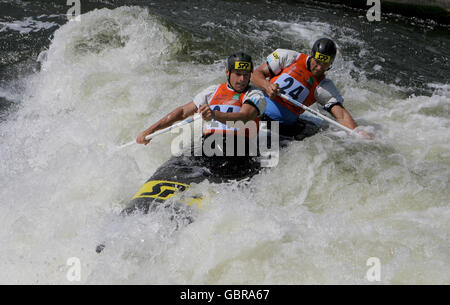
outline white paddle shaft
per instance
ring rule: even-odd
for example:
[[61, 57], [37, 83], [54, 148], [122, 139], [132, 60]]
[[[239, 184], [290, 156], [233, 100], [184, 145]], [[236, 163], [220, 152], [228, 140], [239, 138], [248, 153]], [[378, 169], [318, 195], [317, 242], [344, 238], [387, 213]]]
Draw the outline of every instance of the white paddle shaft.
[[281, 97], [289, 101], [295, 105], [300, 107], [306, 111], [307, 111], [319, 117], [336, 126], [350, 133], [351, 133], [354, 131], [349, 128], [331, 119], [312, 109], [307, 106], [302, 104], [290, 97], [284, 94], [280, 94]]
[[[190, 123], [202, 117], [201, 116], [200, 114], [196, 114], [192, 117], [190, 117], [180, 122], [163, 129], [157, 131], [145, 137], [146, 140], [150, 140], [156, 136], [166, 133], [174, 129]], [[123, 148], [131, 145], [136, 143], [136, 141], [131, 141], [119, 147]]]

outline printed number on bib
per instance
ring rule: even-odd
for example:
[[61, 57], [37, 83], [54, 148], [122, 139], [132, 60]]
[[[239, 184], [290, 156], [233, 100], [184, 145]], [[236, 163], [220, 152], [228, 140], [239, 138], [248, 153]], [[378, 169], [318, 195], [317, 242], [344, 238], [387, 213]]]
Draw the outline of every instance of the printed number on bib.
[[303, 86], [303, 84], [298, 81], [294, 78], [288, 74], [284, 73], [274, 82], [279, 84], [281, 94], [289, 95], [291, 97], [301, 103], [305, 100], [309, 93], [309, 89]]
[[[237, 106], [227, 105], [214, 105], [213, 109], [211, 110], [217, 111], [230, 113], [233, 112], [239, 112], [241, 107]], [[236, 130], [235, 128], [229, 127], [227, 125], [215, 120], [210, 120], [212, 121], [208, 124], [207, 129], [227, 130], [232, 131]]]

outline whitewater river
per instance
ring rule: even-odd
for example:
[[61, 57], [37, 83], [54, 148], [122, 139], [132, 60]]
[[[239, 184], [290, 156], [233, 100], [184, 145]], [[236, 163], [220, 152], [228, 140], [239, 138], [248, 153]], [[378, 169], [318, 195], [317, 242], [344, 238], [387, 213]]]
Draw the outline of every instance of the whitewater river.
[[[381, 21], [368, 22], [365, 11], [304, 1], [295, 4], [291, 1], [177, 1], [102, 1], [82, 5], [81, 21], [68, 22], [65, 14], [70, 7], [51, 0], [44, 3], [17, 0], [0, 2], [0, 283], [68, 284], [72, 283], [225, 284], [450, 284], [450, 140], [449, 27], [425, 20], [383, 14]], [[235, 184], [219, 185], [205, 182], [191, 188], [207, 195], [203, 209], [193, 208], [194, 223], [178, 229], [168, 219], [167, 211], [124, 218], [117, 216], [146, 180], [170, 155], [172, 134], [161, 136], [146, 147], [138, 145], [117, 149], [171, 110], [191, 100], [193, 96], [205, 87], [225, 81], [224, 60], [233, 51], [243, 50], [251, 53], [257, 66], [277, 47], [308, 52], [314, 41], [323, 36], [334, 38], [340, 51], [328, 75], [342, 92], [346, 106], [358, 123], [373, 131], [377, 139], [368, 141], [345, 136], [336, 130], [330, 129], [282, 150], [277, 167], [264, 169], [245, 186]], [[109, 244], [100, 255], [95, 252], [96, 245], [107, 238]]]

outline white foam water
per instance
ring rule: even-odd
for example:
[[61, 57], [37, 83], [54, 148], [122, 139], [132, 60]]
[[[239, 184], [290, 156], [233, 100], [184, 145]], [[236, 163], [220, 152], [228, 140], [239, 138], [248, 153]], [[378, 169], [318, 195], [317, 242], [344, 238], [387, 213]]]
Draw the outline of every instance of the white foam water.
[[42, 30], [46, 30], [59, 25], [53, 22], [48, 22], [36, 20], [30, 17], [20, 21], [9, 22], [11, 23], [5, 22], [0, 22], [0, 32], [3, 32], [7, 30], [17, 31], [21, 34], [27, 34], [31, 32], [36, 32]]
[[[331, 129], [300, 142], [293, 143], [282, 152], [277, 168], [266, 168], [243, 187], [235, 183], [219, 185], [205, 182], [193, 186], [192, 191], [208, 194], [204, 209], [194, 208], [194, 222], [177, 229], [164, 212], [119, 218], [120, 211], [150, 175], [169, 157], [172, 134], [156, 138], [146, 147], [135, 145], [118, 151], [118, 146], [135, 138], [138, 133], [176, 107], [189, 101], [202, 88], [225, 80], [222, 62], [210, 66], [176, 61], [176, 53], [183, 46], [179, 36], [146, 10], [134, 7], [123, 7], [112, 10], [96, 10], [82, 16], [82, 22], [70, 22], [58, 29], [47, 52], [41, 56], [42, 70], [27, 80], [27, 91], [16, 114], [0, 124], [0, 193], [1, 283], [135, 283], [158, 284], [303, 284], [368, 283], [366, 262], [372, 257], [378, 258], [381, 265], [380, 283], [449, 283], [449, 178], [450, 171], [448, 110], [450, 98], [447, 84], [429, 84], [436, 92], [431, 96], [406, 96], [401, 88], [363, 78], [354, 80], [348, 71], [352, 64], [339, 57], [330, 75], [344, 94], [346, 106], [360, 124], [373, 128], [376, 138], [372, 141], [342, 136]], [[307, 25], [293, 23], [284, 34], [300, 34], [311, 43], [315, 37]], [[81, 275], [80, 282], [70, 282], [71, 266], [66, 263], [72, 257], [79, 259]], [[95, 253], [95, 246], [106, 238], [109, 244], [101, 254]], [[318, 27], [324, 34], [333, 29], [327, 24]]]

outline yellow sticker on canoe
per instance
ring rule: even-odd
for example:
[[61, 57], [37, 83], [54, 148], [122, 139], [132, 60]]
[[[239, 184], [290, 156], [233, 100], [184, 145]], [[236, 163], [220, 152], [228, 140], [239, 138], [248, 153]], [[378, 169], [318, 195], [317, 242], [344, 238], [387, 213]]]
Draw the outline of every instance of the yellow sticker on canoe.
[[314, 58], [318, 60], [319, 61], [326, 63], [329, 63], [331, 59], [331, 56], [326, 55], [318, 52], [316, 52]]
[[244, 70], [251, 71], [251, 63], [249, 62], [240, 61], [236, 61], [235, 64], [235, 70]]
[[160, 180], [152, 180], [143, 185], [139, 192], [132, 199], [139, 198], [153, 198], [157, 199], [166, 200], [172, 197], [178, 191], [182, 192], [189, 188], [189, 185], [177, 182], [168, 181]]

